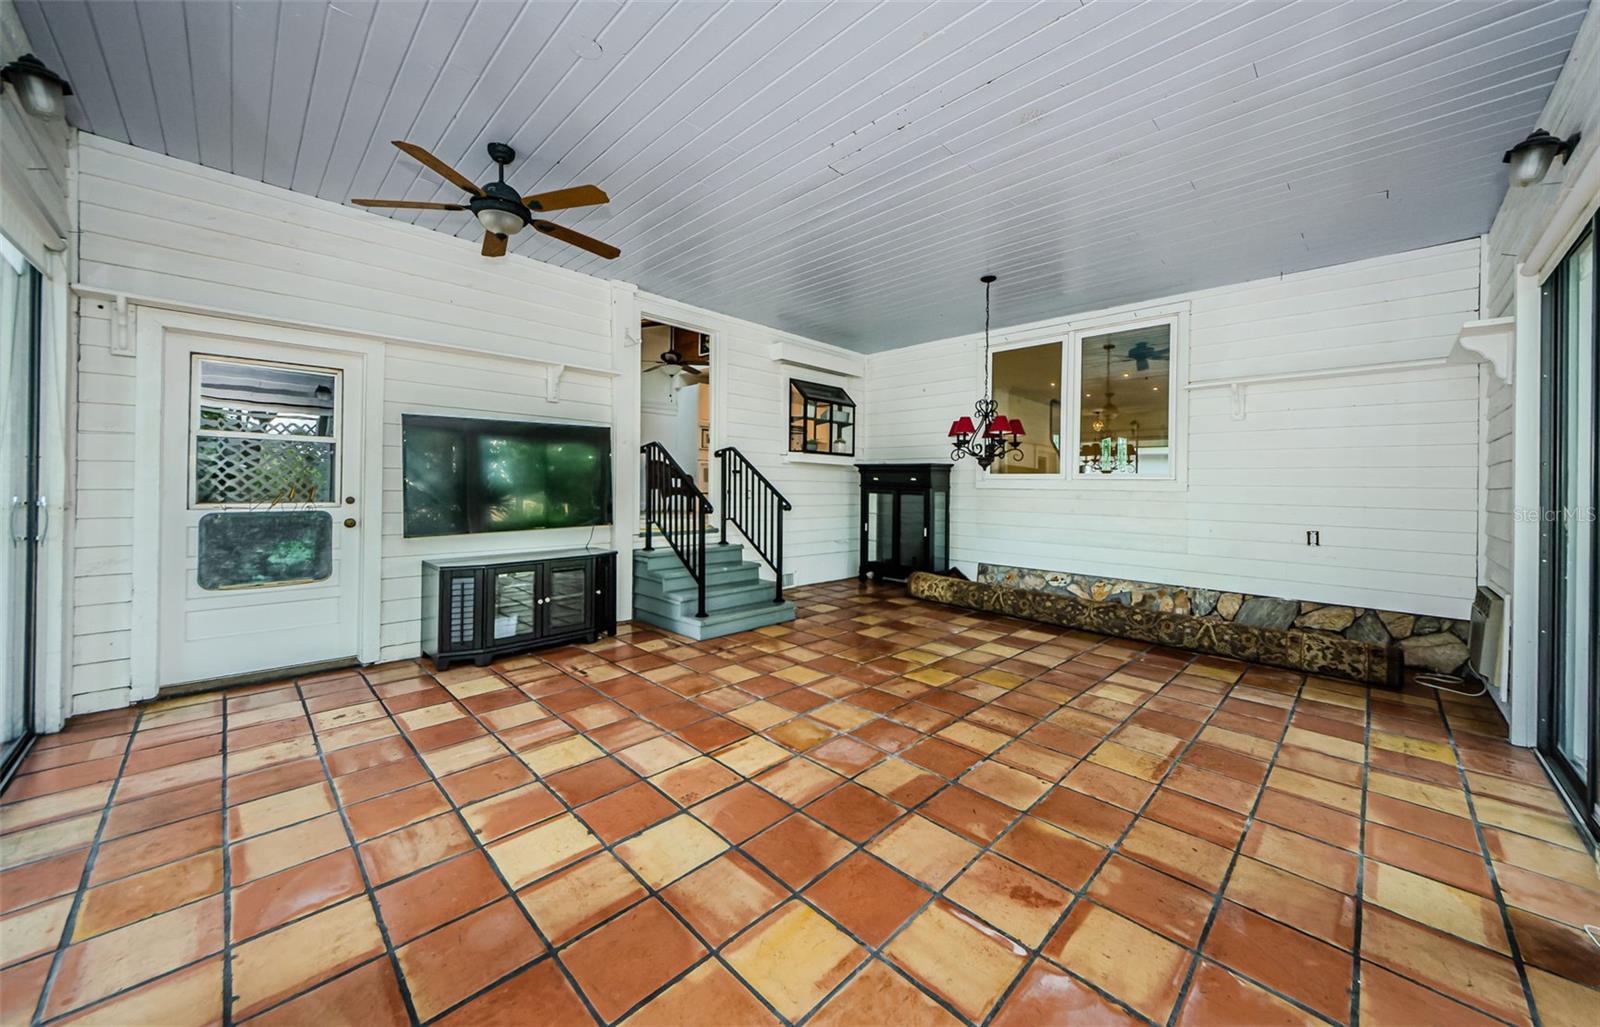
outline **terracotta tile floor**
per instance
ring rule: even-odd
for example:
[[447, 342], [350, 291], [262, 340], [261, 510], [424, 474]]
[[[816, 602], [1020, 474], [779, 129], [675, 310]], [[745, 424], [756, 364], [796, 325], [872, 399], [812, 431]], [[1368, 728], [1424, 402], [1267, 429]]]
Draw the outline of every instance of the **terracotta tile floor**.
[[1501, 742], [1502, 723], [1486, 702], [1392, 693], [933, 606], [847, 583], [796, 589], [797, 623], [695, 645], [641, 626], [599, 643], [435, 675], [413, 662], [153, 703], [137, 710], [82, 717], [35, 748], [0, 809], [0, 1026], [37, 1020], [127, 1024], [529, 1023], [744, 1024], [1158, 1023], [1591, 1024], [1600, 1020], [1600, 954], [1581, 929], [1600, 920], [1596, 870], [1531, 755]]

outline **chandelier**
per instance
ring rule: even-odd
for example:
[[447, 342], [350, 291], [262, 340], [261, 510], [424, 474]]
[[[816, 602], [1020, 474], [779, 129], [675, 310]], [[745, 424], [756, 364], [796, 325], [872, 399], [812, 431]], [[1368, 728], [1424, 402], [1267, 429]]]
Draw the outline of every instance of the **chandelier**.
[[970, 455], [984, 471], [995, 461], [1008, 455], [1018, 461], [1023, 459], [1020, 442], [1024, 429], [1021, 421], [998, 413], [998, 405], [990, 395], [989, 378], [990, 288], [997, 278], [991, 274], [982, 276], [980, 280], [985, 286], [984, 358], [984, 387], [982, 396], [975, 404], [973, 417], [963, 416], [952, 422], [949, 432], [952, 447], [951, 460], [956, 461]]

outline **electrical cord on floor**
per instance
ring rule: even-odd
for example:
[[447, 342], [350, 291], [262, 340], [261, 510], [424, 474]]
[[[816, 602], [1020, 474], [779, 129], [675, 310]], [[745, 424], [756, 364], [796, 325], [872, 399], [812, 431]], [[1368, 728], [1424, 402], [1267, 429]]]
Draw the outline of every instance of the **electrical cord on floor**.
[[1482, 684], [1477, 691], [1467, 691], [1451, 686], [1460, 685], [1466, 683], [1466, 678], [1457, 675], [1438, 673], [1425, 673], [1414, 676], [1414, 682], [1425, 687], [1454, 694], [1465, 697], [1478, 697], [1488, 695], [1489, 691], [1486, 683]]

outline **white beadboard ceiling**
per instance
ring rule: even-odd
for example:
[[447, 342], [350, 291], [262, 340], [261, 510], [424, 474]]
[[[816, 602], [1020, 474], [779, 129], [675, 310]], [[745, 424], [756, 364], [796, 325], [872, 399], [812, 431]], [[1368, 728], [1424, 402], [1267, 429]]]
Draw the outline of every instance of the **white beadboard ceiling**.
[[[1486, 230], [1506, 185], [1500, 153], [1533, 128], [1585, 11], [1584, 0], [1537, 2], [892, 2], [360, 2], [16, 2], [35, 52], [73, 81], [72, 121], [95, 134], [338, 202], [361, 196], [455, 201], [461, 195], [388, 145], [399, 137], [425, 146], [478, 182], [493, 177], [484, 143], [506, 140], [520, 153], [508, 179], [525, 193], [594, 181], [612, 195], [609, 207], [563, 213], [557, 221], [621, 246], [624, 257], [609, 263], [531, 232], [515, 237], [512, 251], [858, 350], [880, 350], [981, 327], [981, 272], [996, 272], [995, 323], [1004, 325], [1475, 236]], [[397, 214], [437, 231], [478, 238], [470, 214]]]

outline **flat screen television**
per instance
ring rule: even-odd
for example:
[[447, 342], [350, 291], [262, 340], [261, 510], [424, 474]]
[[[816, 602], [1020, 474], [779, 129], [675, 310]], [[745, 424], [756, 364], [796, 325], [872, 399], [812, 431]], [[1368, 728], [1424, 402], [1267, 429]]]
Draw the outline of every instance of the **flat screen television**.
[[404, 537], [416, 537], [598, 525], [611, 523], [611, 444], [609, 428], [562, 424], [408, 414], [402, 415]]

